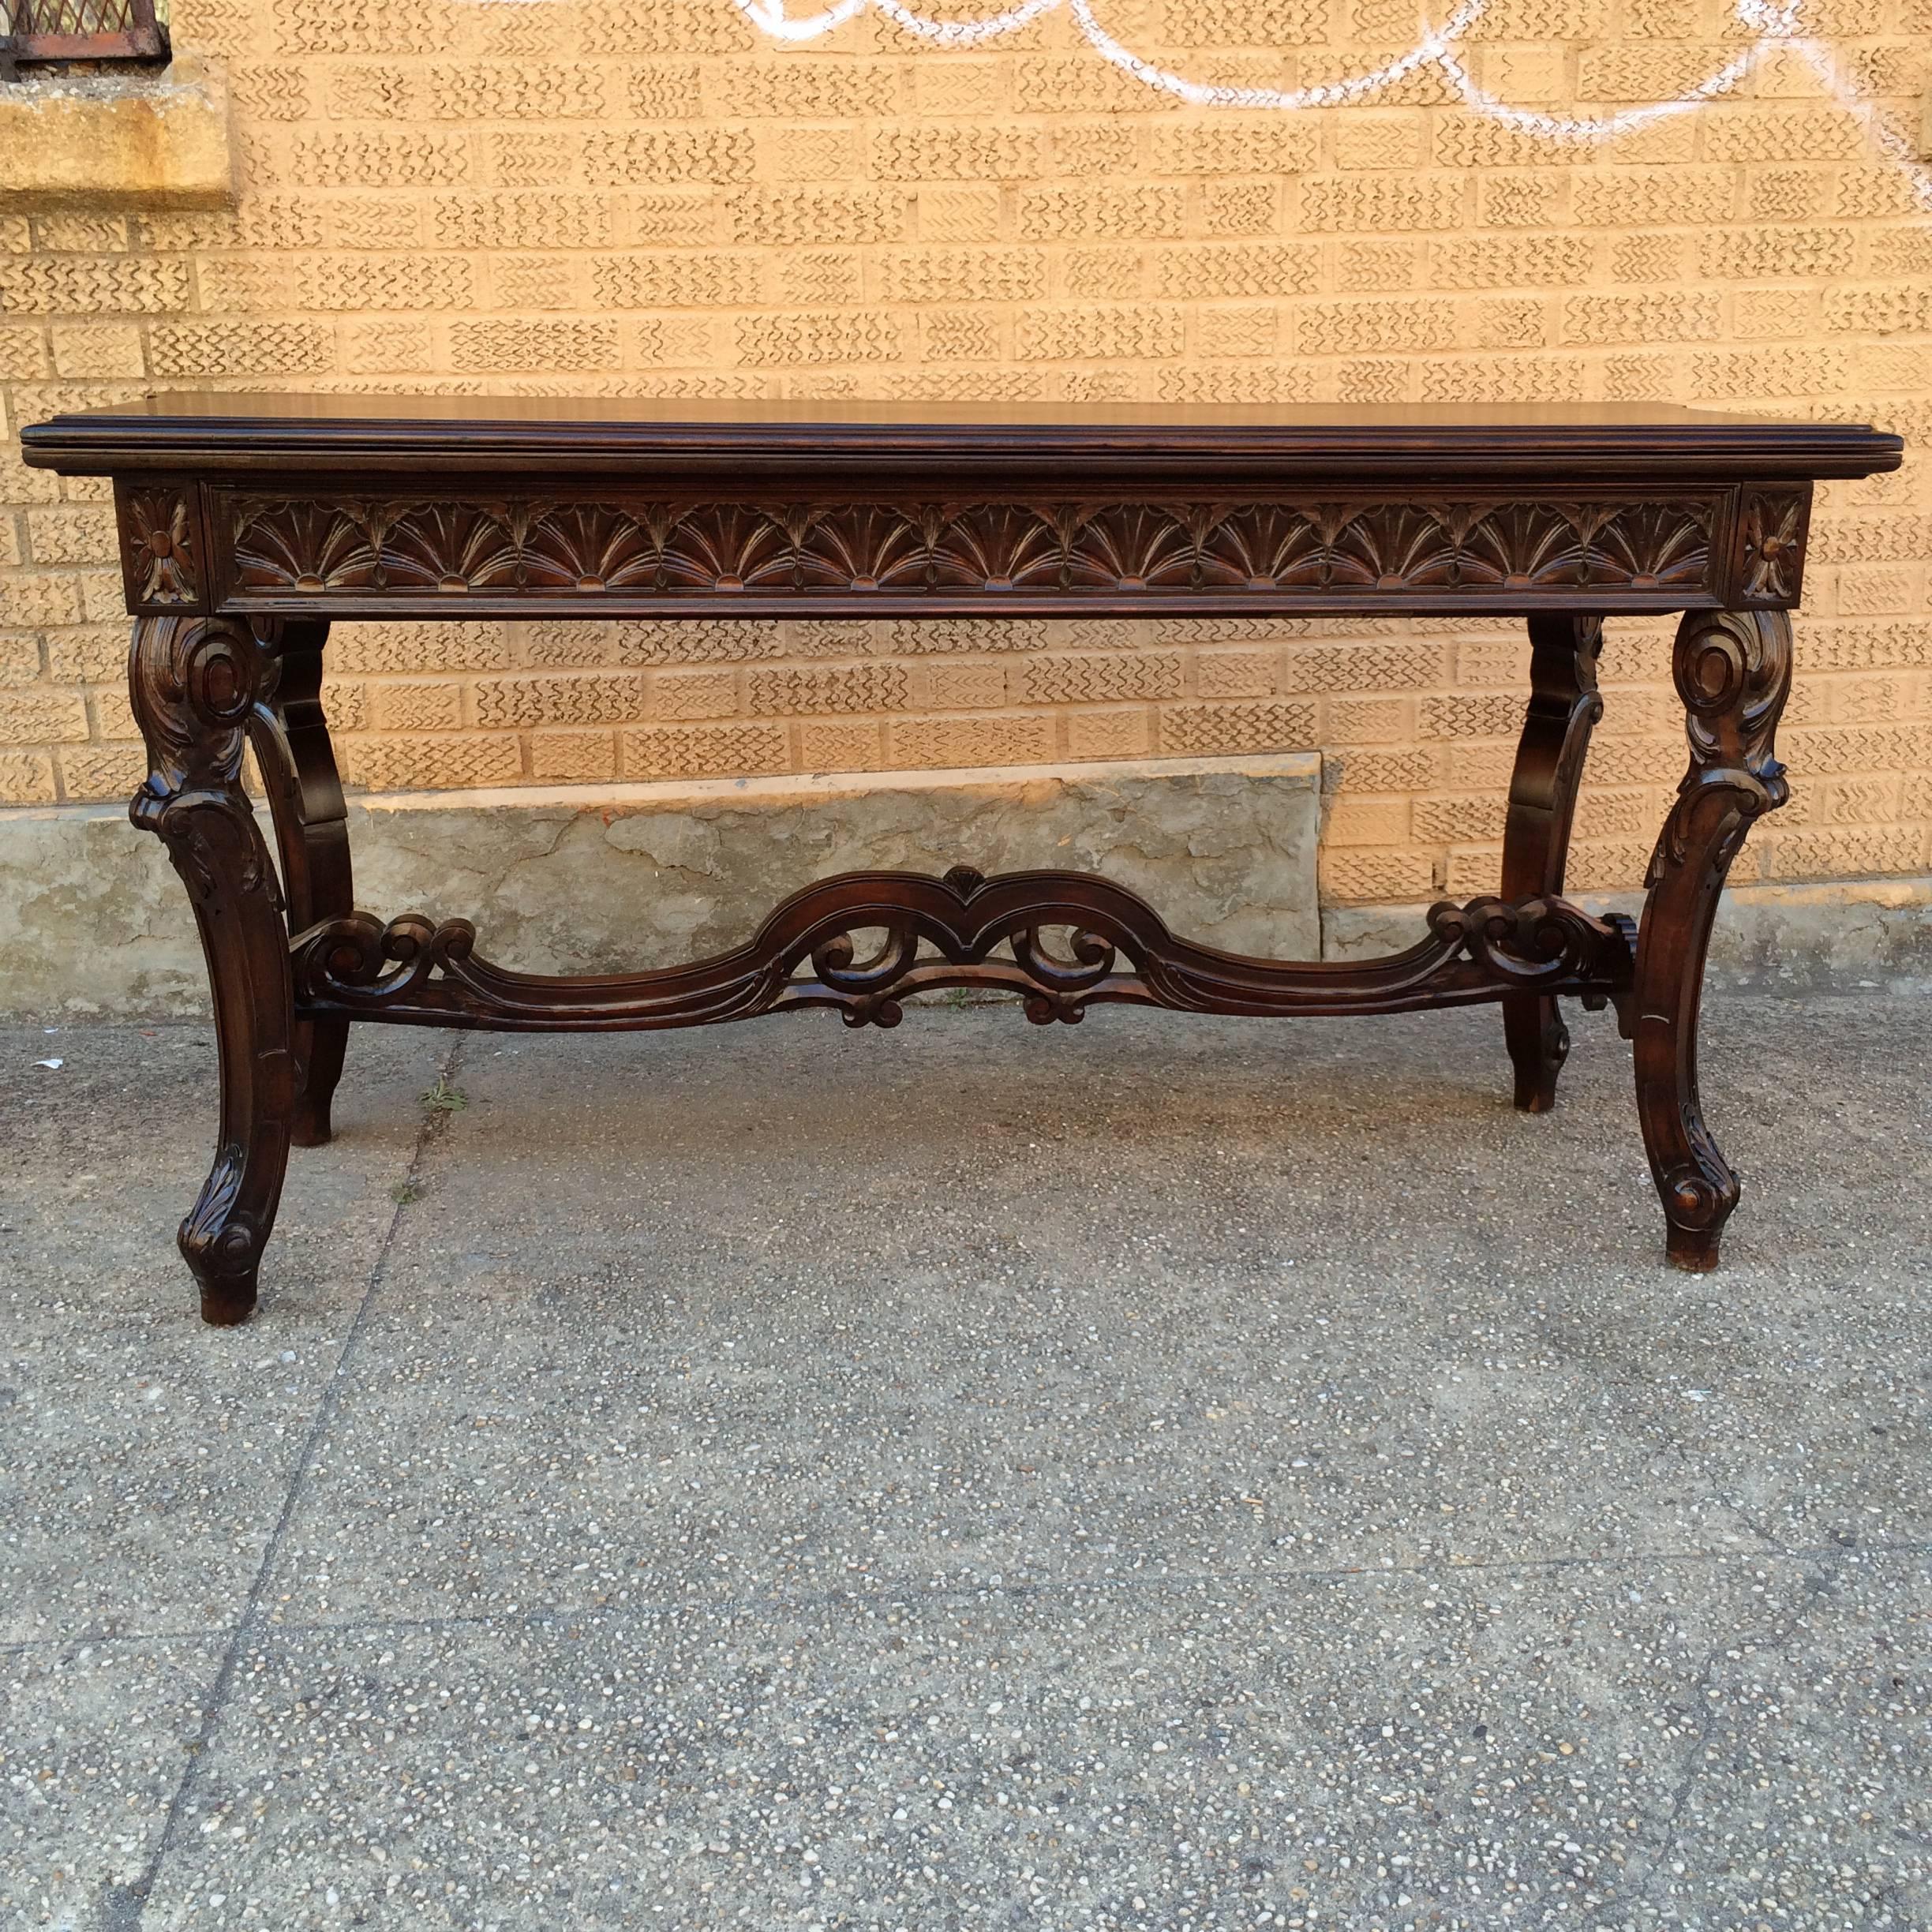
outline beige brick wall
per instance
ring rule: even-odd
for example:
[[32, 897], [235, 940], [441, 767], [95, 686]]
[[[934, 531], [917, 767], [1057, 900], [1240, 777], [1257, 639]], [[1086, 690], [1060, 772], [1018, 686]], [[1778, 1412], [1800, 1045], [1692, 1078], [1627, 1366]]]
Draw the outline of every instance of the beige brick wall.
[[[956, 54], [863, 17], [809, 47], [774, 46], [721, 0], [177, 0], [176, 41], [226, 67], [245, 191], [235, 214], [0, 215], [0, 380], [9, 425], [155, 385], [305, 386], [735, 395], [1307, 399], [1664, 399], [1867, 417], [1932, 444], [1932, 228], [1854, 123], [1795, 62], [1767, 62], [1740, 95], [1594, 152], [1551, 147], [1467, 110], [1426, 72], [1372, 105], [1286, 117], [1189, 110], [1109, 68], [1055, 15], [1009, 40]], [[1483, 622], [717, 622], [345, 626], [328, 693], [349, 777], [365, 786], [455, 785], [1320, 748], [1331, 772], [1324, 889], [1355, 901], [1492, 886], [1526, 652], [1511, 628]], [[1932, 459], [1915, 450], [1901, 474], [1824, 491], [1786, 747], [1795, 800], [1747, 852], [1746, 877], [1914, 872], [1932, 864]], [[0, 802], [124, 795], [142, 768], [119, 676], [125, 632], [100, 489], [25, 470], [9, 448], [0, 478]], [[1739, 35], [1713, 0], [1496, 0], [1467, 49], [1477, 78], [1528, 104], [1571, 110], [1672, 93], [1729, 56]], [[1110, 0], [1108, 25], [1192, 75], [1279, 86], [1333, 78], [1409, 43], [1413, 9], [1387, 0]], [[1633, 882], [1683, 758], [1662, 624], [1616, 623], [1574, 882], [1587, 888]], [[1820, 11], [1849, 63], [1903, 122], [1932, 74], [1932, 0], [1848, 0]]]

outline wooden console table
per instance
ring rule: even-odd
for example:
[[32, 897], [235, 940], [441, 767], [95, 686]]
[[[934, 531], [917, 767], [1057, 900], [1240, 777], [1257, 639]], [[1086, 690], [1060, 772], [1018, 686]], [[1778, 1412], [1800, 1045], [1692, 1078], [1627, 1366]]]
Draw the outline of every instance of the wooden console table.
[[[1039, 1023], [1118, 1001], [1236, 1015], [1332, 1015], [1500, 1002], [1519, 1108], [1546, 1110], [1568, 1044], [1558, 998], [1614, 1007], [1634, 1044], [1638, 1117], [1679, 1266], [1711, 1267], [1739, 1189], [1699, 1110], [1695, 1043], [1707, 937], [1726, 872], [1754, 819], [1786, 798], [1773, 736], [1788, 691], [1812, 481], [1896, 468], [1901, 443], [1863, 425], [1709, 415], [1653, 406], [1498, 410], [948, 406], [676, 402], [185, 394], [58, 418], [24, 432], [28, 463], [113, 479], [133, 641], [129, 687], [152, 766], [130, 814], [163, 839], [193, 898], [208, 961], [219, 1043], [221, 1118], [214, 1166], [179, 1235], [209, 1322], [239, 1322], [251, 1309], [291, 1146], [322, 1144], [351, 1020], [549, 1031], [668, 1028], [830, 1005], [852, 1024], [894, 1024], [908, 992], [955, 986], [1010, 987]], [[343, 796], [318, 692], [331, 619], [715, 616], [1496, 614], [1528, 618], [1533, 684], [1509, 798], [1501, 897], [1436, 906], [1417, 945], [1385, 960], [1346, 965], [1241, 957], [1178, 938], [1138, 897], [1099, 876], [1043, 872], [854, 873], [803, 886], [736, 951], [681, 968], [601, 977], [535, 977], [489, 964], [466, 919], [378, 916], [354, 908]], [[1683, 611], [1673, 664], [1687, 720], [1690, 766], [1657, 841], [1642, 923], [1592, 918], [1561, 897], [1571, 819], [1597, 695], [1602, 616]], [[280, 852], [280, 883], [242, 787], [245, 743], [264, 774]], [[883, 947], [859, 958], [852, 934], [883, 929]]]

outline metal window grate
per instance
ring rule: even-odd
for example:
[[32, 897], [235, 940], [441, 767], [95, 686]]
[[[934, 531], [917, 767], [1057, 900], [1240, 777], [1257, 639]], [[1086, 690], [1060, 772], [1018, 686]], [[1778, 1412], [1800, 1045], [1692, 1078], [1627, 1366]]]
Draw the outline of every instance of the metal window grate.
[[157, 16], [156, 0], [0, 0], [0, 63], [99, 60], [166, 60], [170, 52], [167, 29]]

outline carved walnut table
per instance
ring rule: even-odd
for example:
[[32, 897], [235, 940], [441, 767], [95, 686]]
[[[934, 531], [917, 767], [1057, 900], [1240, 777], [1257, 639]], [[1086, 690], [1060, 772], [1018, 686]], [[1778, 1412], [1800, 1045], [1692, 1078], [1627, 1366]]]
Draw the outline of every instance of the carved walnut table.
[[[1695, 1043], [1707, 938], [1727, 870], [1754, 819], [1786, 798], [1773, 736], [1788, 691], [1812, 481], [1896, 468], [1901, 444], [1863, 425], [1705, 415], [1657, 406], [1441, 411], [724, 404], [447, 398], [175, 395], [29, 427], [29, 464], [113, 478], [133, 639], [130, 694], [152, 763], [131, 817], [163, 840], [193, 901], [208, 961], [220, 1049], [220, 1124], [213, 1170], [179, 1234], [209, 1322], [238, 1322], [250, 1311], [291, 1145], [323, 1143], [351, 1020], [537, 1031], [694, 1026], [816, 1005], [889, 1027], [908, 992], [955, 985], [1013, 988], [1040, 1023], [1121, 1001], [1234, 1015], [1331, 1015], [1499, 1002], [1519, 1108], [1548, 1109], [1568, 1043], [1558, 998], [1615, 1007], [1634, 1046], [1639, 1121], [1679, 1266], [1711, 1267], [1739, 1187], [1700, 1113]], [[354, 908], [344, 805], [319, 695], [328, 624], [335, 618], [710, 616], [1515, 613], [1529, 620], [1532, 688], [1510, 793], [1500, 897], [1436, 906], [1417, 945], [1382, 961], [1346, 964], [1242, 958], [1174, 936], [1149, 905], [1100, 876], [849, 874], [803, 886], [736, 951], [683, 967], [605, 977], [534, 977], [489, 964], [465, 919], [383, 919]], [[1591, 725], [1603, 615], [1682, 611], [1673, 668], [1687, 716], [1690, 766], [1657, 841], [1642, 923], [1592, 918], [1561, 897], [1571, 824]], [[242, 786], [245, 743], [264, 774], [280, 854], [280, 882]], [[884, 943], [861, 958], [853, 935], [883, 931]]]

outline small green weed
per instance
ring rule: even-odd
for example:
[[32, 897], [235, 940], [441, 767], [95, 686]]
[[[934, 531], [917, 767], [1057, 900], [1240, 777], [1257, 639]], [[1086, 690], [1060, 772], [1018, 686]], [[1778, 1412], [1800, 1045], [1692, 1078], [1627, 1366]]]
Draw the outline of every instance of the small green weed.
[[440, 1076], [434, 1086], [425, 1091], [421, 1096], [421, 1102], [426, 1113], [448, 1114], [466, 1108], [468, 1103], [466, 1095], [459, 1089], [450, 1086]]
[[414, 1178], [405, 1178], [395, 1185], [391, 1190], [391, 1199], [399, 1206], [408, 1206], [422, 1199], [423, 1189]]

